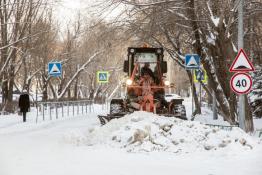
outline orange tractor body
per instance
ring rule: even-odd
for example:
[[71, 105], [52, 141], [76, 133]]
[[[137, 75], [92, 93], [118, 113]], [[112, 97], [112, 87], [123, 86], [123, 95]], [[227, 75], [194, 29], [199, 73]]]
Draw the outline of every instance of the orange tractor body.
[[167, 62], [163, 60], [164, 54], [163, 48], [145, 48], [143, 47], [139, 48], [129, 47], [128, 50], [127, 60], [124, 61], [124, 72], [127, 73], [128, 78], [125, 84], [126, 89], [125, 93], [125, 97], [121, 98], [112, 99], [110, 105], [110, 114], [106, 116], [99, 116], [100, 122], [104, 124], [112, 119], [121, 117], [129, 113], [140, 110], [151, 112], [171, 117], [177, 117], [182, 119], [186, 119], [186, 114], [184, 105], [182, 103], [183, 99], [174, 99], [169, 102], [165, 101], [165, 92], [168, 88], [172, 88], [169, 82], [164, 80], [165, 78], [164, 74], [167, 73]]

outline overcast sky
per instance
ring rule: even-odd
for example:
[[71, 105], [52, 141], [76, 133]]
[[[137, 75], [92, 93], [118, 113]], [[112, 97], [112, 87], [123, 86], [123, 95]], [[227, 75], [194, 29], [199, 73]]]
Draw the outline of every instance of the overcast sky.
[[62, 0], [55, 8], [55, 17], [58, 19], [60, 23], [66, 23], [70, 21], [74, 20], [79, 11], [82, 13], [86, 11], [86, 9], [93, 4], [94, 4], [94, 1], [92, 0]]
[[[55, 11], [55, 15], [57, 19], [62, 26], [66, 26], [67, 23], [75, 21], [77, 16], [79, 12], [85, 16], [90, 17], [90, 16], [94, 16], [95, 12], [97, 14], [102, 11], [97, 6], [98, 2], [106, 5], [107, 4], [105, 3], [109, 1], [103, 0], [61, 0], [61, 2], [56, 6]], [[124, 7], [118, 6], [116, 9], [115, 7], [113, 11], [110, 10], [110, 8], [107, 12], [106, 11], [104, 16], [105, 16], [108, 18], [113, 18], [119, 14], [123, 8]], [[104, 3], [102, 2], [105, 1]]]

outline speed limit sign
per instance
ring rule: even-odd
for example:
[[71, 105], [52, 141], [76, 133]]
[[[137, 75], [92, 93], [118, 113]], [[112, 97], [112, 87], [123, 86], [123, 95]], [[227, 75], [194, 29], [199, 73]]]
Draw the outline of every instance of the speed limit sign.
[[231, 88], [235, 93], [240, 94], [246, 94], [251, 90], [252, 84], [252, 80], [250, 76], [251, 75], [249, 75], [245, 73], [237, 73], [233, 75], [230, 81]]

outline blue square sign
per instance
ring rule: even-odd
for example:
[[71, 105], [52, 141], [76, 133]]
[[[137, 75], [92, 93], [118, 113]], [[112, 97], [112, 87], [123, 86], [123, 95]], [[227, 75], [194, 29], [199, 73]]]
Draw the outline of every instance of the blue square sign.
[[200, 59], [199, 55], [195, 54], [187, 54], [185, 57], [185, 65], [186, 69], [199, 69], [200, 67]]
[[48, 72], [49, 76], [61, 76], [62, 74], [62, 66], [60, 62], [49, 62], [48, 65]]

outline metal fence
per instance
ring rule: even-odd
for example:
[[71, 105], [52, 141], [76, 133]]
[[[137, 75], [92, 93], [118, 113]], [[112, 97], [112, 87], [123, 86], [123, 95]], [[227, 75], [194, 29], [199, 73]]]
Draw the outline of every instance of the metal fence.
[[[240, 127], [237, 125], [233, 125], [229, 126], [221, 125], [207, 124], [205, 125], [209, 126], [213, 128], [219, 128], [219, 129], [231, 131], [233, 128]], [[262, 129], [256, 129], [252, 134], [252, 135], [260, 137], [262, 137]]]
[[231, 126], [222, 125], [208, 124], [204, 124], [206, 125], [213, 128], [219, 128], [219, 129], [231, 131], [233, 128], [240, 127], [237, 125], [229, 125]]
[[254, 135], [260, 137], [262, 137], [262, 129], [257, 129], [254, 131]]
[[81, 115], [94, 112], [94, 105], [93, 107], [94, 101], [92, 100], [83, 100], [79, 101], [71, 101], [51, 102], [37, 102], [36, 107], [36, 111], [37, 115], [36, 120], [36, 124], [41, 118], [43, 121], [48, 120], [57, 119], [61, 117]]

